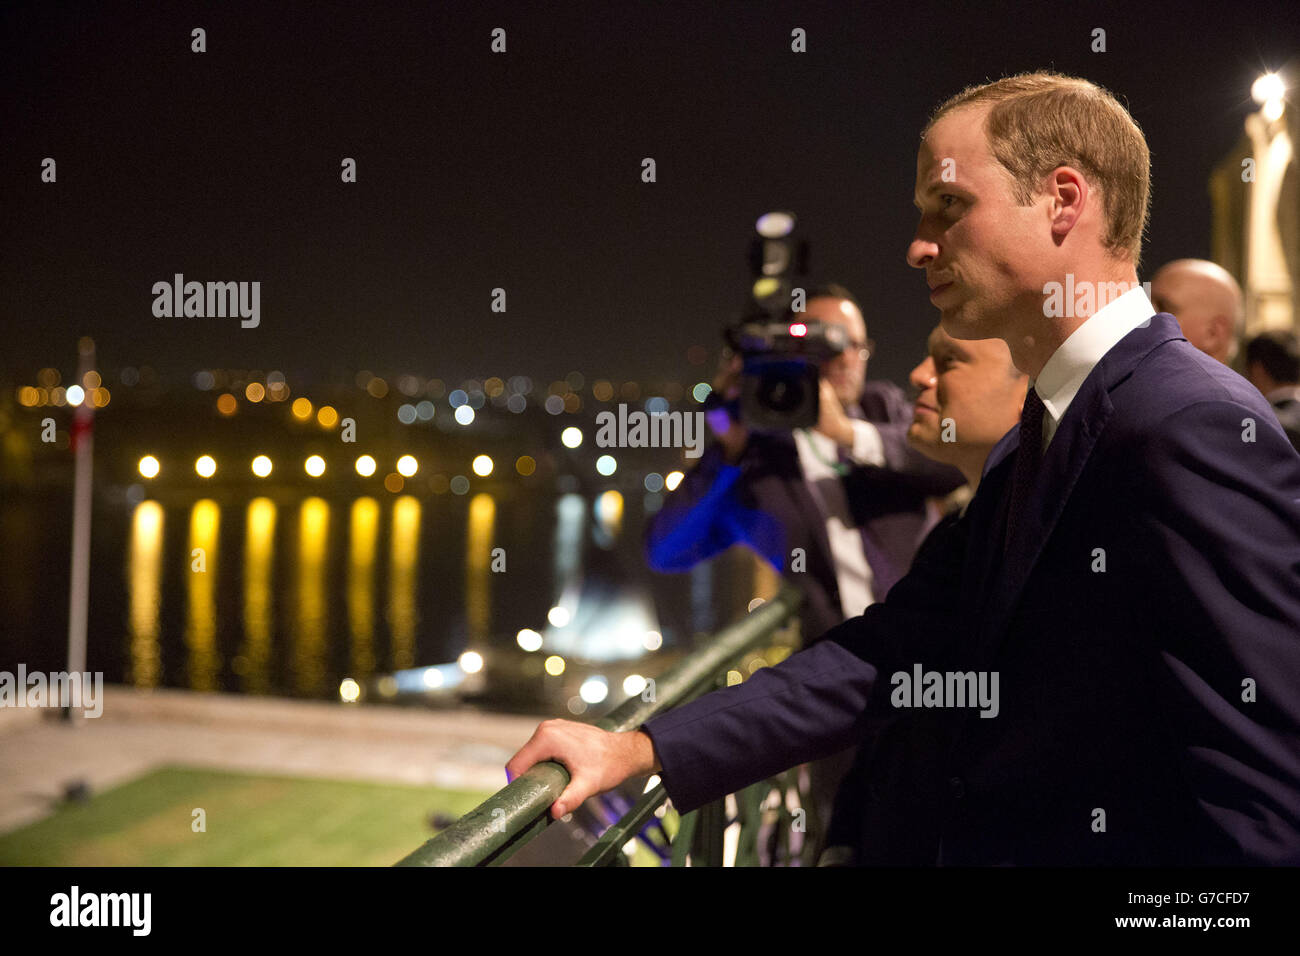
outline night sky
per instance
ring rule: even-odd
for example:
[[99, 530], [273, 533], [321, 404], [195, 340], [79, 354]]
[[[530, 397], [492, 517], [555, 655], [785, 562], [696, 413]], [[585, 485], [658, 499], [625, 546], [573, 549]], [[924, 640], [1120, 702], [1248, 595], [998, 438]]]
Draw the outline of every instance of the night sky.
[[[903, 261], [917, 215], [911, 203], [918, 133], [932, 107], [970, 82], [1041, 67], [1084, 76], [1116, 92], [1146, 132], [1153, 156], [1153, 213], [1141, 277], [1172, 257], [1209, 255], [1208, 172], [1238, 138], [1258, 73], [1300, 66], [1300, 35], [1294, 3], [1220, 7], [1142, 3], [1021, 7], [775, 3], [219, 3], [186, 5], [130, 3], [6, 5], [3, 16], [0, 206], [4, 224], [0, 262], [0, 378], [21, 385], [50, 363], [72, 372], [77, 335], [94, 335], [103, 368], [148, 364], [181, 381], [203, 367], [275, 369], [310, 378], [408, 372], [451, 379], [527, 374], [546, 382], [576, 369], [591, 377], [695, 381], [713, 374], [685, 360], [690, 345], [718, 346], [720, 327], [743, 306], [748, 282], [745, 254], [755, 216], [774, 207], [795, 210], [811, 247], [815, 279], [843, 282], [861, 298], [877, 349], [869, 375], [904, 381], [937, 318], [919, 273]], [[238, 319], [154, 318], [152, 284], [180, 272], [197, 281], [261, 281], [261, 327], [241, 330]], [[791, 28], [807, 30], [808, 53], [790, 53]], [[343, 157], [357, 160], [357, 184], [339, 181]], [[1092, 28], [1106, 29], [1108, 53], [1090, 52]], [[506, 288], [508, 313], [490, 311], [492, 288]], [[507, 30], [507, 53], [491, 53], [491, 29]], [[656, 159], [658, 182], [641, 182], [641, 158]], [[56, 159], [58, 183], [41, 183], [40, 162]], [[190, 52], [192, 28], [206, 29], [207, 53]]]

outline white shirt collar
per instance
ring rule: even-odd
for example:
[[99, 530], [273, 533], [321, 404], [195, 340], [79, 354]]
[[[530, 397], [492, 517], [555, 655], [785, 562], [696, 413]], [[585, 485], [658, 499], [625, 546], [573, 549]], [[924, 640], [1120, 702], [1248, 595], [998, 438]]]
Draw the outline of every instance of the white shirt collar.
[[1050, 357], [1032, 386], [1037, 392], [1052, 420], [1050, 430], [1054, 431], [1085, 380], [1104, 355], [1132, 330], [1149, 322], [1155, 312], [1142, 286], [1138, 285], [1113, 300], [1078, 326]]

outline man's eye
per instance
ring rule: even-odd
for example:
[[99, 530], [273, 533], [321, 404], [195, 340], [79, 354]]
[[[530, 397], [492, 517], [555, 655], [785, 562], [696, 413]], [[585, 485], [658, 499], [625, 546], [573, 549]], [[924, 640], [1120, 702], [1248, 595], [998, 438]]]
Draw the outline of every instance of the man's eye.
[[946, 209], [958, 201], [958, 197], [951, 194], [944, 194], [940, 196], [940, 200], [942, 207]]

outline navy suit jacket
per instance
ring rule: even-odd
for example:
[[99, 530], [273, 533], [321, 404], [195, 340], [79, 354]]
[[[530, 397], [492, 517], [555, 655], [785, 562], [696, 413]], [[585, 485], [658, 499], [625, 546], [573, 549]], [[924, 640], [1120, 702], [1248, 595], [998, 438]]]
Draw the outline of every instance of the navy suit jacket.
[[[980, 487], [964, 516], [927, 545], [887, 598], [785, 661], [647, 722], [669, 795], [683, 813], [793, 765], [834, 753], [882, 727], [913, 715], [906, 742], [877, 762], [877, 799], [862, 808], [868, 834], [895, 833], [891, 861], [978, 864], [1300, 864], [1300, 460], [1262, 396], [1243, 379], [1189, 345], [1172, 316], [1160, 313], [1112, 347], [1082, 384], [1045, 453], [1027, 510], [1002, 558], [1010, 480], [1018, 444], [1018, 429], [1003, 438], [990, 455]], [[919, 664], [926, 670], [999, 672], [999, 713], [987, 719], [971, 708], [905, 710], [891, 706], [891, 676]]]
[[[657, 572], [682, 572], [738, 543], [745, 544], [806, 591], [802, 613], [804, 639], [810, 642], [844, 620], [825, 521], [806, 484], [792, 435], [788, 433], [753, 433], [737, 464], [726, 464], [721, 446], [713, 443], [646, 527], [646, 555], [649, 566]], [[913, 417], [912, 407], [899, 387], [889, 382], [867, 381], [859, 406], [860, 417], [876, 426], [885, 449], [886, 467], [854, 465], [843, 479], [856, 521], [900, 575], [906, 572], [926, 529], [925, 498], [947, 494], [965, 482], [959, 470], [931, 461], [906, 445], [906, 434]], [[804, 549], [806, 572], [791, 574], [791, 550]]]

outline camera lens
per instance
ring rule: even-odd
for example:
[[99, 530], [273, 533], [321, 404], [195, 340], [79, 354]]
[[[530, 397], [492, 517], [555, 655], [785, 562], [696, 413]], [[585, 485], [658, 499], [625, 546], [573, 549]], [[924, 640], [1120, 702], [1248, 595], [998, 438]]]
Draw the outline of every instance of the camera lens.
[[758, 397], [763, 406], [777, 413], [787, 413], [799, 408], [805, 399], [805, 384], [801, 377], [790, 377], [783, 375], [770, 375], [765, 377], [759, 388]]

